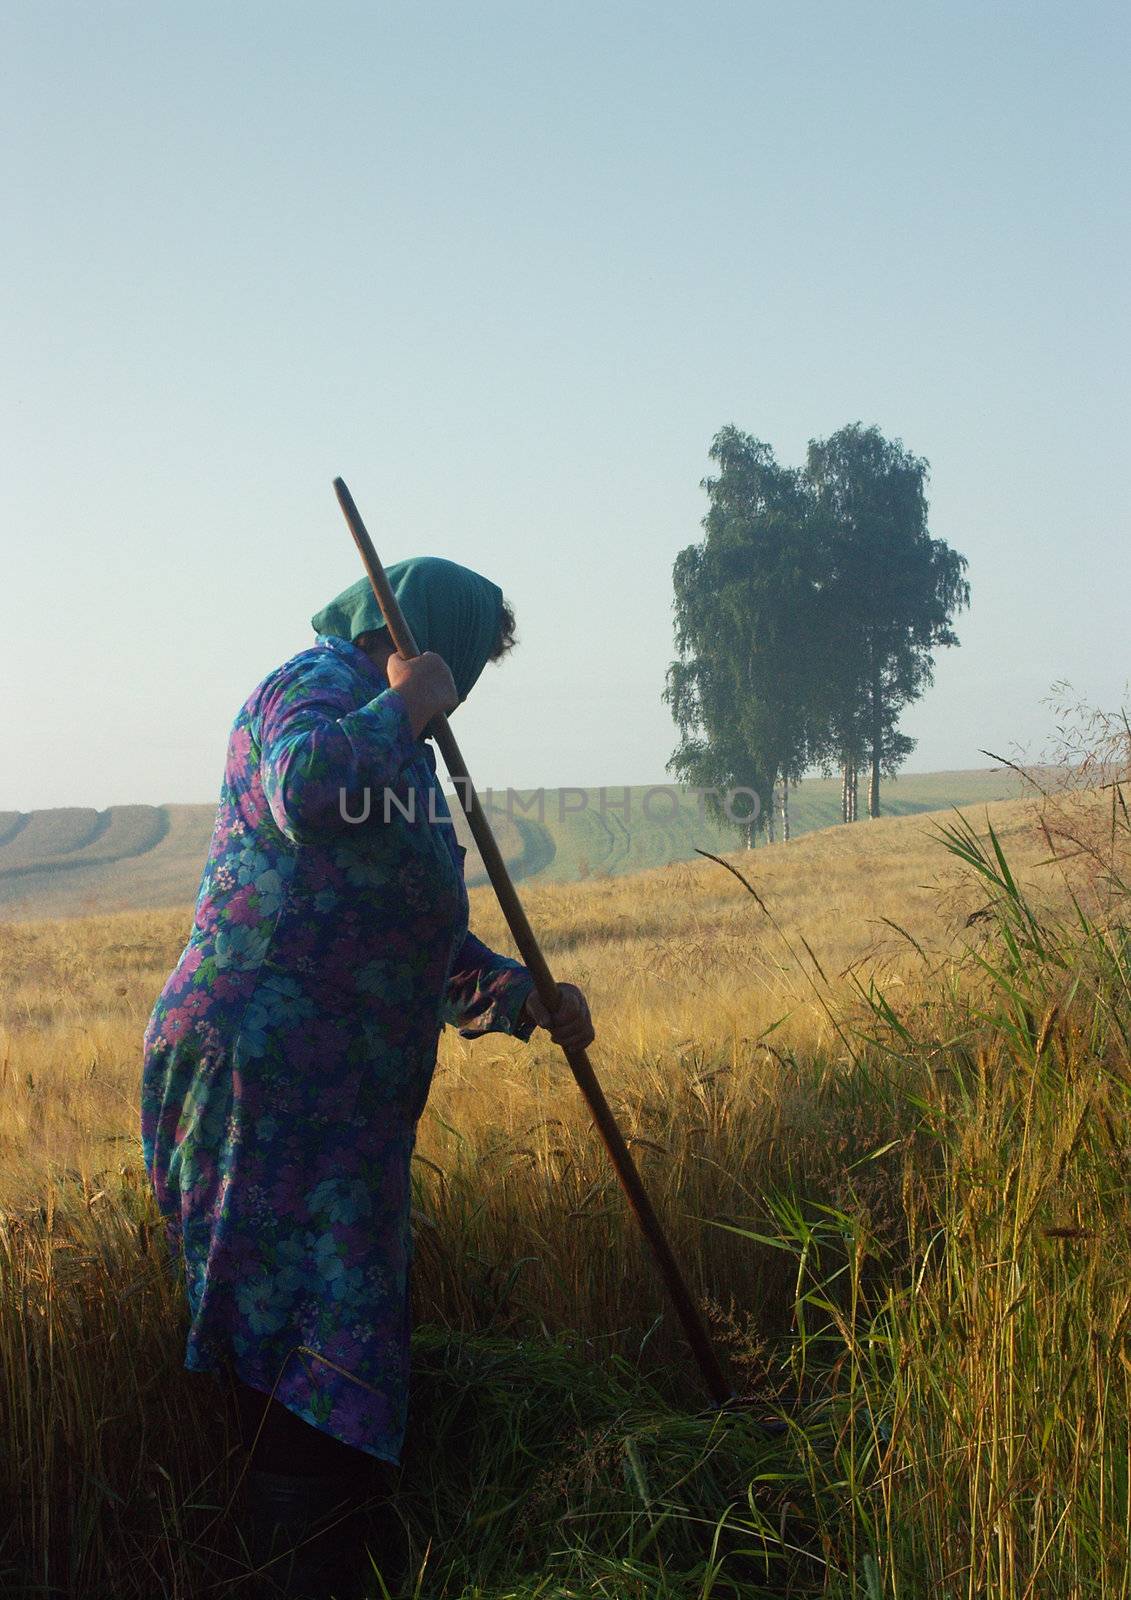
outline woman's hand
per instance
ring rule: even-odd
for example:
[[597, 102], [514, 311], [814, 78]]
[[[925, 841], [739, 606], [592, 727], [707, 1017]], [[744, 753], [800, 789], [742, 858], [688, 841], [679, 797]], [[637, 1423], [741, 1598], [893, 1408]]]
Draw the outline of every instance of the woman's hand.
[[407, 660], [395, 653], [388, 655], [386, 673], [390, 688], [396, 690], [406, 702], [414, 737], [418, 739], [435, 714], [451, 712], [459, 703], [459, 696], [448, 665], [438, 653], [426, 652]]
[[587, 1002], [581, 990], [572, 984], [564, 983], [558, 986], [561, 994], [561, 1003], [557, 1011], [551, 1014], [543, 1003], [535, 990], [531, 990], [524, 1004], [525, 1016], [538, 1026], [548, 1029], [554, 1042], [564, 1049], [584, 1049], [595, 1037]]

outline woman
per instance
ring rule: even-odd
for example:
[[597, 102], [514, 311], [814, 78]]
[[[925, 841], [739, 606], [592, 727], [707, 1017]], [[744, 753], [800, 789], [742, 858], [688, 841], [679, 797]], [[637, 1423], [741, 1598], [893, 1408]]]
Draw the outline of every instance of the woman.
[[[552, 1019], [537, 998], [527, 968], [488, 949], [469, 932], [463, 858], [424, 736], [430, 719], [464, 701], [485, 666], [513, 645], [514, 619], [496, 584], [452, 562], [427, 557], [392, 566], [388, 576], [423, 654], [407, 662], [394, 653], [367, 580], [354, 585], [313, 618], [318, 641], [269, 675], [244, 704], [232, 729], [218, 813], [188, 944], [157, 1002], [146, 1033], [142, 1101], [143, 1151], [161, 1212], [184, 1261], [190, 1318], [186, 1367], [232, 1372], [249, 1463], [247, 1544], [257, 1565], [278, 1549], [280, 1528], [300, 1551], [285, 1562], [291, 1594], [354, 1593], [346, 1568], [359, 1558], [360, 1520], [340, 1511], [364, 1463], [396, 1466], [404, 1435], [409, 1361], [410, 1157], [445, 1021], [468, 1037], [499, 1030], [525, 1040], [540, 1025], [567, 1048], [593, 1038], [585, 997], [569, 984]], [[316, 1537], [332, 1508], [339, 1510], [331, 1538]]]

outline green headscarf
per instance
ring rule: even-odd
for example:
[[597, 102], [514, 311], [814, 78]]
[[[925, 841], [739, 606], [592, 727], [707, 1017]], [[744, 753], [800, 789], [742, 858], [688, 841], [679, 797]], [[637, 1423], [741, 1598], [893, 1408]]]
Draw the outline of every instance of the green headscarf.
[[[467, 568], [443, 558], [423, 557], [397, 562], [386, 569], [389, 581], [420, 650], [437, 652], [447, 662], [462, 701], [466, 698], [485, 666], [498, 635], [503, 596], [498, 585]], [[385, 625], [367, 576], [350, 586], [310, 619], [316, 632], [352, 641], [362, 634], [381, 630]]]

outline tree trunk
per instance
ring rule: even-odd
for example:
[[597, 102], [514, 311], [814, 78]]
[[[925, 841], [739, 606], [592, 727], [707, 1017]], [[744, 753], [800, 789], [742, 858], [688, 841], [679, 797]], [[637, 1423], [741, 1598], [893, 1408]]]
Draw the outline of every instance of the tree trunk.
[[754, 850], [756, 846], [756, 840], [757, 818], [752, 818], [746, 825], [746, 847], [750, 850]]
[[769, 794], [769, 805], [766, 812], [767, 838], [768, 844], [773, 845], [776, 841], [775, 828], [774, 807], [776, 795], [776, 784], [771, 784]]
[[845, 756], [842, 775], [842, 821], [848, 824], [857, 820], [858, 782], [857, 766], [854, 757]]
[[858, 771], [855, 760], [853, 759], [850, 770], [849, 813], [849, 820], [854, 823], [858, 818]]
[[882, 746], [882, 707], [880, 674], [878, 662], [873, 662], [872, 695], [871, 693], [872, 729], [871, 766], [868, 796], [869, 819], [879, 818], [880, 813], [880, 773]]
[[782, 837], [784, 842], [789, 842], [790, 836], [789, 803], [789, 783], [783, 781], [781, 800]]

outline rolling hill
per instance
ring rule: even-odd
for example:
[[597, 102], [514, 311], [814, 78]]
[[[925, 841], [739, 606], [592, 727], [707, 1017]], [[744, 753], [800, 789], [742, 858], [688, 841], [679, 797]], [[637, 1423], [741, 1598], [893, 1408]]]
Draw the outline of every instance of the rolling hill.
[[[194, 900], [213, 825], [213, 806], [171, 805], [0, 812], [0, 918], [15, 919], [177, 905]], [[522, 791], [484, 795], [503, 853], [516, 879], [566, 881], [623, 874], [692, 857], [696, 847], [713, 851], [739, 848], [740, 835], [702, 815], [694, 795], [672, 784], [623, 788]], [[894, 816], [978, 805], [1019, 795], [1018, 779], [997, 768], [906, 776], [886, 786], [883, 813]], [[790, 798], [794, 837], [839, 823], [840, 781], [815, 779], [804, 782]], [[468, 847], [467, 875], [470, 885], [486, 881], [462, 815], [457, 815], [457, 832]]]

